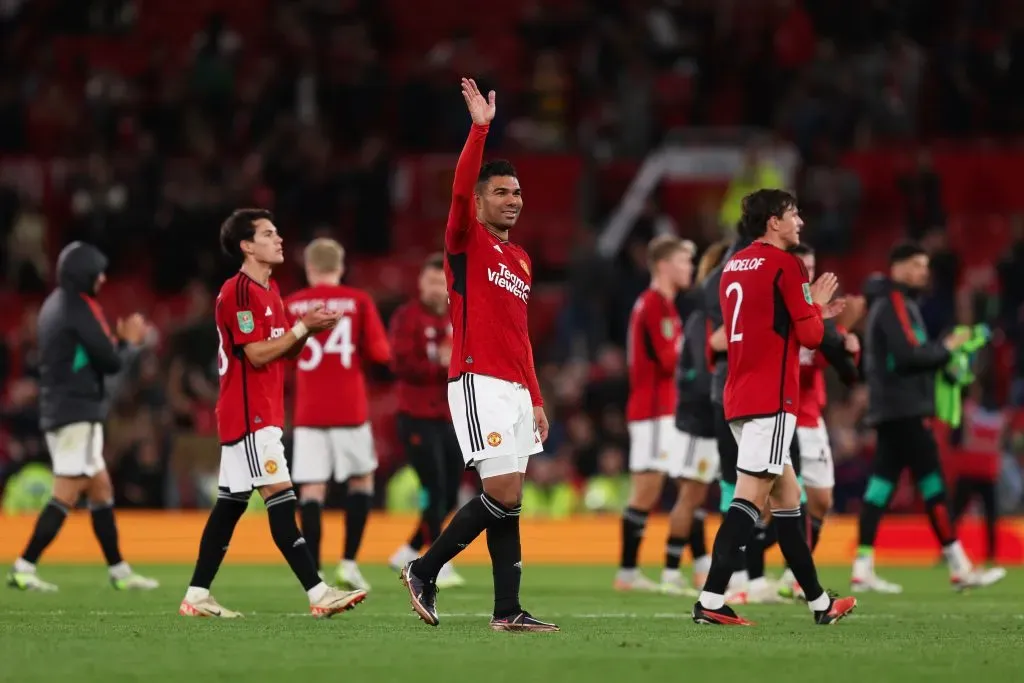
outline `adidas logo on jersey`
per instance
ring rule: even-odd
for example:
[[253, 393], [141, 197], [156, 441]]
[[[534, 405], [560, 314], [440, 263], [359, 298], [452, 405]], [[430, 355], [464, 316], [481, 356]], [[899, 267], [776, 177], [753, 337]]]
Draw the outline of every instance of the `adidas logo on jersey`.
[[271, 316], [273, 313], [271, 307], [268, 305], [266, 309], [265, 316]]
[[495, 250], [500, 253], [503, 253], [503, 251], [500, 246], [499, 244], [495, 244], [494, 247]]

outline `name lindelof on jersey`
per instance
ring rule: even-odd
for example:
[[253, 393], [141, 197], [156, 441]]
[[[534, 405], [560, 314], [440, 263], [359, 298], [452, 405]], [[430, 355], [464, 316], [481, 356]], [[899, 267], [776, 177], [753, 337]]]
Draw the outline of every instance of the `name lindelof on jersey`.
[[491, 283], [505, 290], [520, 299], [525, 303], [528, 302], [531, 288], [525, 281], [513, 272], [504, 264], [498, 264], [499, 270], [496, 271], [488, 267], [488, 278]]
[[357, 303], [355, 299], [351, 298], [332, 298], [328, 299], [316, 299], [300, 300], [289, 303], [289, 312], [294, 316], [302, 316], [315, 306], [320, 305], [327, 311], [341, 314], [354, 313], [357, 309]]
[[759, 269], [765, 263], [765, 258], [759, 257], [757, 258], [747, 258], [731, 259], [726, 265], [722, 272], [750, 271]]

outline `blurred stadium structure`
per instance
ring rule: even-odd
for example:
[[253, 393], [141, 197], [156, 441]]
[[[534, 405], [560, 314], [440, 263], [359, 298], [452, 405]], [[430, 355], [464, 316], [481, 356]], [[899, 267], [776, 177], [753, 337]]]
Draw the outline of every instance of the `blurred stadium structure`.
[[[141, 309], [160, 330], [115, 399], [106, 452], [122, 507], [191, 507], [208, 505], [218, 454], [212, 411], [217, 389], [210, 293], [230, 268], [216, 254], [216, 226], [235, 205], [259, 205], [275, 211], [291, 258], [278, 275], [285, 293], [301, 284], [301, 246], [319, 233], [341, 238], [349, 253], [347, 281], [372, 291], [385, 318], [414, 290], [418, 263], [440, 245], [454, 161], [469, 123], [457, 87], [459, 75], [471, 75], [498, 91], [499, 107], [488, 153], [511, 157], [522, 175], [526, 214], [513, 236], [532, 253], [537, 277], [530, 320], [553, 431], [545, 456], [531, 464], [531, 512], [561, 517], [582, 510], [616, 509], [624, 500], [626, 388], [623, 343], [627, 312], [647, 281], [642, 248], [657, 231], [674, 231], [703, 247], [729, 233], [746, 189], [776, 184], [797, 189], [813, 243], [850, 293], [884, 265], [887, 248], [907, 235], [923, 240], [933, 256], [934, 282], [924, 306], [932, 333], [957, 321], [987, 321], [1000, 331], [983, 365], [1007, 410], [1017, 410], [1003, 461], [1000, 494], [1004, 510], [1021, 508], [1024, 428], [1024, 194], [1018, 189], [1024, 149], [1024, 6], [1012, 0], [901, 0], [842, 3], [820, 0], [531, 0], [482, 5], [468, 0], [6, 0], [0, 8], [0, 244], [3, 405], [0, 476], [9, 510], [31, 506], [46, 454], [36, 423], [34, 310], [52, 282], [53, 257], [70, 239], [89, 239], [111, 256], [110, 283], [100, 297], [111, 316]], [[866, 393], [835, 387], [828, 413], [837, 460], [837, 508], [856, 510], [873, 446], [861, 422]], [[393, 399], [386, 372], [373, 371], [372, 410], [381, 459], [380, 504], [396, 510], [415, 506], [416, 492], [394, 443]], [[893, 505], [913, 510], [914, 491], [905, 485]]]

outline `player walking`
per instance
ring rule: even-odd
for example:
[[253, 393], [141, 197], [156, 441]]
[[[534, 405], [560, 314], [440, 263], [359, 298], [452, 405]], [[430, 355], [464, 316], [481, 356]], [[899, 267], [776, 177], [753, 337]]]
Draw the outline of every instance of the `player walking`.
[[866, 324], [865, 347], [865, 373], [869, 388], [867, 420], [877, 431], [877, 448], [859, 519], [859, 545], [852, 573], [853, 590], [899, 593], [903, 587], [879, 578], [874, 571], [874, 544], [881, 519], [903, 470], [909, 467], [924, 501], [928, 516], [949, 568], [952, 586], [956, 589], [990, 585], [1006, 575], [996, 569], [975, 571], [962, 546], [950, 521], [937, 443], [928, 423], [935, 410], [935, 374], [949, 362], [952, 353], [970, 338], [971, 332], [952, 333], [941, 340], [929, 341], [915, 297], [928, 283], [929, 263], [926, 251], [915, 243], [898, 244], [890, 253], [890, 279], [881, 283], [881, 290], [871, 303]]
[[320, 569], [322, 510], [331, 474], [338, 483], [348, 482], [345, 510], [345, 536], [342, 559], [336, 572], [336, 584], [341, 588], [369, 591], [370, 586], [361, 574], [356, 562], [373, 497], [374, 478], [377, 462], [371, 426], [363, 364], [365, 360], [382, 365], [390, 361], [390, 350], [385, 331], [373, 300], [366, 292], [341, 284], [344, 268], [344, 250], [336, 240], [321, 238], [312, 241], [305, 250], [305, 267], [308, 287], [286, 297], [285, 306], [289, 320], [294, 323], [310, 310], [321, 308], [338, 316], [337, 325], [308, 337], [296, 366], [295, 402], [292, 479], [299, 487], [301, 525], [316, 564]]
[[228, 548], [235, 526], [246, 510], [254, 487], [264, 498], [273, 540], [307, 593], [314, 617], [327, 617], [352, 608], [366, 597], [365, 591], [342, 592], [327, 586], [319, 577], [312, 557], [296, 523], [296, 496], [290, 480], [282, 440], [284, 417], [284, 365], [280, 359], [299, 355], [308, 336], [337, 326], [340, 315], [320, 307], [312, 307], [289, 330], [283, 302], [271, 275], [272, 268], [284, 262], [282, 241], [268, 211], [253, 209], [238, 209], [221, 225], [220, 242], [225, 253], [241, 262], [240, 271], [224, 283], [217, 298], [215, 315], [219, 339], [218, 362], [220, 389], [216, 409], [221, 447], [219, 495], [204, 529], [195, 569], [179, 611], [182, 616], [235, 618], [243, 615], [220, 606], [209, 590]]
[[441, 568], [485, 530], [493, 571], [495, 600], [491, 628], [500, 631], [558, 631], [558, 627], [532, 617], [518, 602], [522, 567], [519, 519], [524, 478], [530, 455], [541, 452], [549, 431], [535, 370], [527, 323], [527, 309], [532, 279], [529, 257], [522, 248], [508, 241], [508, 233], [518, 219], [523, 203], [519, 181], [510, 162], [495, 160], [481, 166], [485, 139], [496, 110], [493, 90], [485, 100], [473, 79], [462, 79], [462, 92], [473, 123], [455, 170], [452, 202], [445, 234], [445, 269], [450, 296], [453, 343], [448, 389], [448, 401], [465, 464], [474, 466], [482, 481], [484, 492], [461, 508], [425, 554], [402, 569], [401, 578], [408, 589], [413, 608], [425, 623], [436, 626], [439, 622], [436, 606], [436, 579]]
[[637, 559], [648, 516], [660, 497], [666, 478], [678, 476], [682, 466], [684, 448], [674, 423], [676, 400], [675, 370], [682, 342], [682, 323], [674, 301], [681, 290], [689, 287], [692, 275], [692, 256], [677, 237], [659, 235], [648, 244], [647, 259], [651, 274], [650, 287], [636, 299], [629, 321], [627, 336], [627, 360], [629, 368], [629, 394], [626, 411], [630, 441], [631, 495], [622, 520], [622, 549], [619, 569], [613, 582], [616, 590], [657, 590], [660, 586], [643, 575], [637, 567]]
[[56, 591], [58, 587], [40, 579], [35, 571], [38, 560], [58, 534], [68, 514], [84, 493], [90, 505], [92, 526], [107, 563], [110, 580], [115, 589], [157, 589], [158, 581], [135, 574], [122, 558], [113, 508], [114, 500], [112, 484], [103, 459], [104, 423], [110, 407], [108, 378], [121, 372], [137, 355], [148, 326], [139, 314], [118, 322], [113, 334], [95, 297], [106, 278], [107, 259], [94, 245], [76, 241], [62, 249], [57, 262], [58, 287], [47, 297], [37, 318], [40, 353], [40, 423], [51, 457], [54, 480], [52, 497], [40, 514], [25, 550], [16, 560], [7, 578], [8, 585], [21, 590]]
[[705, 308], [704, 282], [723, 259], [729, 246], [729, 242], [721, 241], [710, 246], [701, 257], [697, 270], [695, 287], [688, 295], [691, 310], [684, 324], [682, 349], [676, 371], [677, 399], [675, 414], [675, 425], [681, 436], [682, 457], [677, 497], [670, 514], [670, 528], [661, 586], [662, 592], [673, 594], [693, 594], [679, 570], [680, 560], [686, 545], [690, 545], [693, 561], [693, 581], [698, 590], [704, 584], [711, 560], [706, 550], [704, 535], [704, 505], [710, 485], [720, 475], [720, 462], [714, 428], [715, 410], [711, 400], [711, 369], [709, 363], [710, 352], [708, 341], [713, 330]]
[[[451, 357], [451, 324], [449, 320], [447, 283], [444, 271], [444, 255], [439, 253], [428, 257], [419, 276], [419, 298], [402, 305], [392, 314], [390, 334], [393, 351], [393, 367], [397, 379], [398, 409], [397, 422], [399, 437], [405, 448], [407, 459], [419, 478], [422, 494], [421, 518], [409, 542], [398, 549], [388, 562], [396, 571], [417, 558], [422, 547], [431, 543], [440, 535], [444, 519], [456, 506], [459, 485], [465, 468], [447, 401], [447, 380]], [[464, 581], [448, 562], [439, 572], [436, 583], [441, 588], [463, 585]]]
[[799, 243], [800, 220], [794, 196], [780, 190], [759, 190], [744, 198], [739, 233], [754, 242], [728, 260], [722, 271], [720, 290], [728, 350], [728, 377], [725, 389], [725, 416], [738, 444], [736, 492], [714, 543], [712, 564], [705, 587], [691, 615], [698, 624], [751, 625], [725, 605], [725, 593], [735, 561], [760, 517], [763, 506], [769, 501], [782, 552], [807, 596], [816, 624], [832, 624], [850, 613], [857, 603], [853, 598], [834, 599], [821, 587], [800, 519], [800, 489], [788, 454], [794, 433], [799, 396], [799, 347], [818, 348], [824, 333], [823, 317], [833, 317], [842, 309], [843, 301], [830, 302], [838, 284], [830, 272], [809, 286], [803, 264], [786, 250]]

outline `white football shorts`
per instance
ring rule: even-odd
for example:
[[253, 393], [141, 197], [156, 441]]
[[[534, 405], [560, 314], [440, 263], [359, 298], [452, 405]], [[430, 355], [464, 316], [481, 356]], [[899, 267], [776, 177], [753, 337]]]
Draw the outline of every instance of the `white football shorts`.
[[104, 432], [102, 423], [79, 422], [69, 424], [45, 433], [45, 440], [50, 454], [54, 476], [65, 477], [91, 477], [106, 469], [103, 456], [104, 440]]
[[229, 445], [222, 445], [218, 487], [226, 488], [232, 493], [248, 492], [255, 488], [290, 481], [284, 446], [282, 441], [283, 433], [279, 427], [266, 427], [248, 434], [239, 442]]
[[831, 449], [828, 431], [823, 420], [820, 418], [817, 427], [797, 427], [796, 432], [800, 450], [801, 462], [801, 476], [805, 487], [833, 489], [835, 483], [833, 455]]
[[292, 479], [296, 484], [313, 483], [326, 483], [332, 476], [336, 482], [343, 482], [352, 477], [372, 474], [377, 468], [377, 457], [370, 422], [355, 427], [325, 428], [295, 427], [293, 436]]
[[795, 432], [796, 416], [789, 413], [782, 412], [772, 416], [732, 421], [729, 426], [738, 445], [737, 470], [754, 475], [781, 475], [786, 464], [792, 466], [790, 447]]
[[448, 400], [454, 428], [467, 467], [474, 467], [482, 479], [517, 472], [526, 473], [529, 456], [542, 452], [543, 447], [534, 418], [532, 400], [528, 389], [520, 384], [484, 375], [468, 373], [448, 383]]

